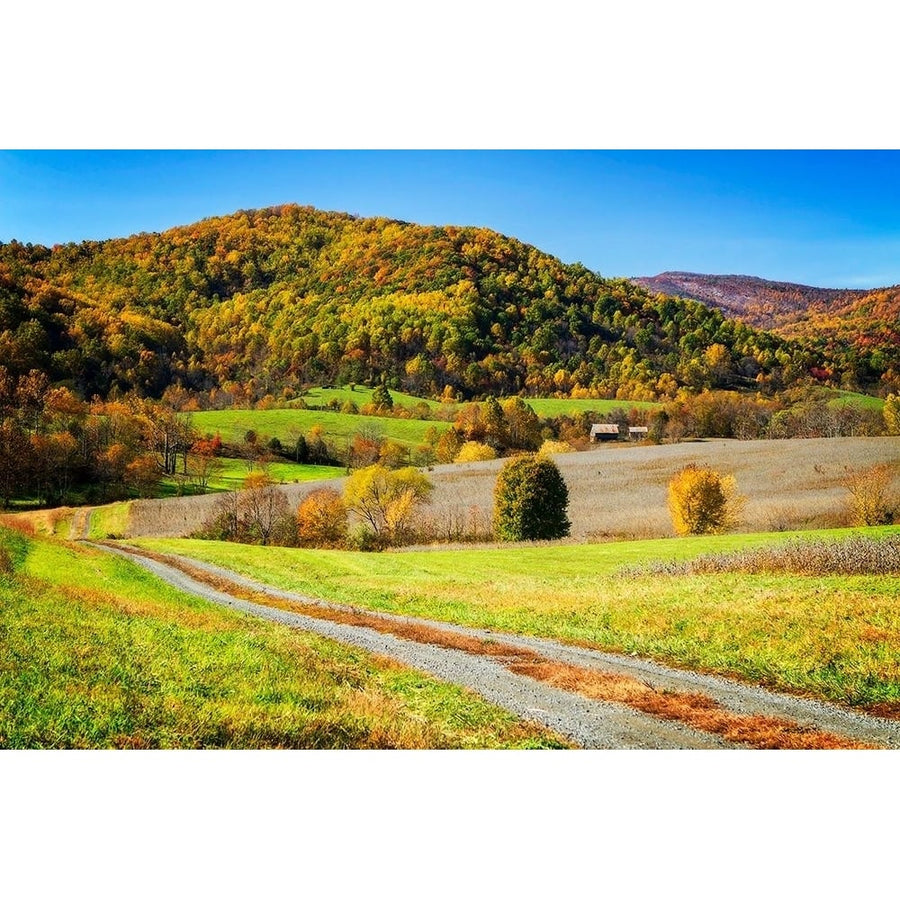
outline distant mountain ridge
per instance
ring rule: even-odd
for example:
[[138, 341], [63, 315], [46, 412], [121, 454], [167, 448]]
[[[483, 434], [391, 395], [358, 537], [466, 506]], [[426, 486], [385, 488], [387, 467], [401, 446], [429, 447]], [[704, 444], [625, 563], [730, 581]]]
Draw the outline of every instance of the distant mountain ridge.
[[650, 291], [698, 301], [732, 318], [788, 339], [799, 339], [827, 354], [839, 347], [848, 348], [840, 351], [845, 360], [860, 359], [864, 353], [884, 372], [883, 381], [890, 386], [900, 380], [900, 285], [869, 290], [820, 288], [741, 275], [709, 275], [681, 272], [665, 272], [656, 276], [631, 279], [633, 283]]
[[655, 276], [632, 278], [632, 282], [653, 292], [696, 300], [757, 327], [771, 329], [793, 324], [804, 318], [810, 311], [835, 313], [852, 306], [853, 302], [873, 292], [865, 290], [822, 288], [787, 282], [774, 281], [748, 275], [712, 275], [684, 272], [664, 272]]

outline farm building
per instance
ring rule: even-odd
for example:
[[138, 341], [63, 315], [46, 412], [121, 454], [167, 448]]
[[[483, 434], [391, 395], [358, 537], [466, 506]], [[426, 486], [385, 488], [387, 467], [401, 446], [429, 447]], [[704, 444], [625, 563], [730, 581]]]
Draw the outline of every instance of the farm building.
[[595, 424], [591, 426], [590, 439], [591, 442], [613, 441], [618, 440], [619, 434], [619, 426], [616, 424]]
[[648, 426], [629, 426], [628, 431], [630, 440], [642, 440], [646, 439], [649, 431]]

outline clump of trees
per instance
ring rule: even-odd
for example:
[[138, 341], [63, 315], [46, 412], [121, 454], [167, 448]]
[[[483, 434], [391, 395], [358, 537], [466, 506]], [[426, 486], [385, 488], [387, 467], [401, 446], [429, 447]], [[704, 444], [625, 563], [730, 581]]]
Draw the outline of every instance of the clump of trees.
[[243, 491], [223, 493], [217, 503], [213, 517], [195, 537], [264, 545], [286, 545], [291, 546], [296, 544], [296, 525], [286, 498], [277, 485], [263, 472], [253, 472], [244, 480]]
[[691, 464], [684, 468], [668, 483], [668, 503], [675, 531], [679, 535], [718, 534], [733, 529], [737, 524], [745, 501], [737, 492], [734, 476], [722, 474], [710, 468]]
[[572, 527], [567, 515], [568, 489], [557, 465], [549, 458], [532, 455], [523, 455], [509, 460], [499, 473], [494, 492], [494, 513], [493, 524], [496, 537], [503, 541], [550, 540], [568, 536]]

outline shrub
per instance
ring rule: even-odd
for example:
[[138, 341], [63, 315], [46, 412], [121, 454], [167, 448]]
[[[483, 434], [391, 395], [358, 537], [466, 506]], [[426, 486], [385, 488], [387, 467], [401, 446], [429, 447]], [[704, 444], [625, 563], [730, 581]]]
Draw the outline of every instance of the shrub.
[[548, 457], [554, 454], [575, 452], [573, 446], [566, 441], [547, 439], [542, 443], [538, 453], [539, 457]]
[[532, 455], [525, 455], [510, 460], [499, 473], [494, 492], [494, 529], [498, 539], [506, 541], [553, 539], [568, 536], [571, 526], [566, 511], [568, 504], [568, 489], [556, 464], [550, 460]]
[[409, 461], [410, 454], [406, 446], [394, 440], [388, 439], [381, 444], [378, 456], [378, 462], [389, 468], [399, 468]]
[[735, 526], [744, 503], [744, 498], [737, 496], [734, 476], [724, 476], [714, 470], [692, 464], [681, 470], [668, 484], [668, 503], [676, 533], [680, 535], [695, 534], [716, 534], [725, 532]]
[[853, 526], [870, 526], [888, 524], [892, 521], [894, 504], [890, 495], [891, 469], [886, 465], [878, 465], [864, 470], [849, 470], [843, 482], [843, 486], [849, 493], [848, 501]]
[[459, 463], [491, 460], [496, 459], [497, 455], [495, 450], [486, 444], [475, 441], [467, 441], [462, 446], [456, 456], [455, 462]]
[[324, 548], [339, 548], [345, 546], [347, 537], [347, 510], [341, 495], [332, 489], [324, 488], [314, 491], [306, 497], [300, 505], [297, 514], [297, 538], [301, 546]]

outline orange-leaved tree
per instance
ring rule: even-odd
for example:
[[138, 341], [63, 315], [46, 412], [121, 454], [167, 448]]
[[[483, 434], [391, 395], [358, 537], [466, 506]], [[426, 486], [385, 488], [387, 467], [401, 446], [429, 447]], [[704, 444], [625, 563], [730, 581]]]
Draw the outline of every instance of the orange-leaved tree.
[[300, 505], [297, 514], [297, 534], [299, 545], [320, 548], [340, 548], [345, 545], [347, 536], [347, 510], [341, 495], [333, 489], [321, 488], [314, 491], [307, 496]]

